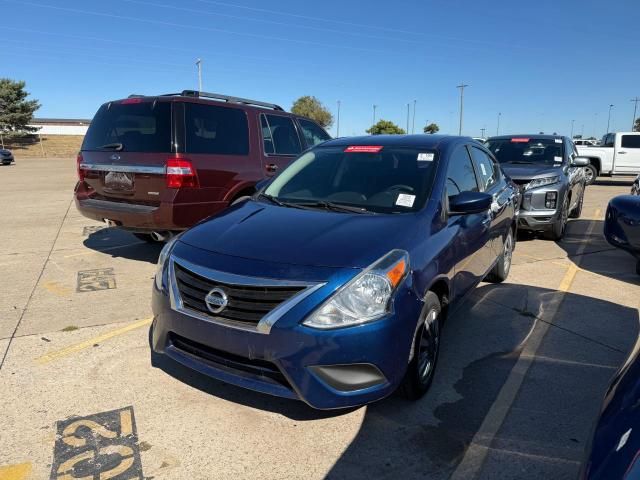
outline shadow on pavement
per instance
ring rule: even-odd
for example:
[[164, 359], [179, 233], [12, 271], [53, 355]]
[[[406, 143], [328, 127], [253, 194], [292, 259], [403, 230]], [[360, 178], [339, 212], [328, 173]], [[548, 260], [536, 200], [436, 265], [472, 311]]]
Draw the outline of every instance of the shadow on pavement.
[[635, 178], [635, 177], [620, 178], [606, 177], [599, 177], [592, 185], [607, 186], [618, 186], [627, 187], [631, 187]]
[[462, 458], [515, 364], [522, 346], [537, 322], [553, 322], [495, 440], [485, 439], [491, 450], [480, 478], [575, 478], [605, 391], [611, 378], [633, 344], [638, 332], [638, 310], [584, 296], [566, 294], [555, 319], [546, 318], [549, 305], [560, 300], [561, 294], [557, 291], [506, 283], [500, 286], [482, 286], [448, 321], [444, 331], [441, 356], [432, 389], [421, 401], [411, 403], [395, 395], [384, 401], [369, 405], [360, 431], [326, 477], [332, 479], [369, 478], [448, 479]]
[[131, 233], [121, 229], [115, 228], [102, 228], [91, 232], [83, 243], [88, 248], [108, 254], [115, 258], [119, 257], [143, 262], [156, 263], [160, 252], [165, 243], [149, 243], [139, 239]]

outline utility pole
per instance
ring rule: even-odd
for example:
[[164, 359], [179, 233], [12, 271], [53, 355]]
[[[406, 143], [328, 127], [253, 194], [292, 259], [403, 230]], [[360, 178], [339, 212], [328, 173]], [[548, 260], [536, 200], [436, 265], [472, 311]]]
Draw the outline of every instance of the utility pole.
[[459, 135], [462, 135], [463, 121], [463, 109], [464, 89], [469, 86], [469, 85], [462, 83], [462, 84], [455, 87], [460, 89], [460, 109], [459, 130]]
[[413, 116], [412, 124], [412, 128], [411, 133], [414, 134], [415, 134], [415, 126], [416, 108], [417, 100], [414, 99]]
[[410, 133], [409, 128], [410, 109], [410, 105], [408, 102], [407, 104], [407, 116], [406, 129], [406, 133], [408, 134]]
[[571, 131], [570, 138], [573, 139], [574, 126], [575, 120], [572, 120], [571, 123]]
[[584, 124], [582, 124], [581, 129], [581, 138], [584, 138]]
[[339, 137], [340, 135], [340, 112], [341, 102], [339, 99], [337, 102], [337, 130], [336, 137]]
[[632, 125], [631, 131], [633, 132], [635, 127], [636, 120], [636, 116], [638, 103], [640, 100], [640, 98], [636, 97], [630, 101], [635, 103], [634, 107], [634, 111]]
[[485, 132], [486, 128], [481, 128], [481, 138], [485, 138]]
[[499, 135], [500, 127], [501, 112], [498, 113], [497, 122], [497, 126], [496, 135]]
[[196, 62], [196, 64], [198, 71], [198, 84], [199, 92], [202, 92], [202, 61], [199, 57]]
[[608, 118], [607, 125], [607, 129], [605, 133], [609, 133], [610, 122], [611, 116], [611, 111], [614, 106], [615, 105], [611, 104], [609, 106]]
[[372, 125], [375, 126], [376, 122], [376, 113], [377, 105], [374, 104], [373, 107], [373, 121]]

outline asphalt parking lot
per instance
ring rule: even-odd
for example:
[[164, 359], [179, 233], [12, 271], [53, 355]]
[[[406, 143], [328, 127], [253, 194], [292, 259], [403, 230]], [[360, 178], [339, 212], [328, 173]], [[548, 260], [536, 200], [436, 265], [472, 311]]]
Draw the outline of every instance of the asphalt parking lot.
[[[526, 235], [519, 239], [508, 284], [481, 284], [447, 321], [436, 378], [428, 396], [412, 404], [396, 396], [363, 408], [332, 412], [314, 411], [301, 402], [269, 397], [213, 381], [163, 361], [152, 367], [148, 344], [151, 284], [160, 247], [143, 243], [128, 233], [106, 228], [81, 216], [74, 207], [75, 159], [19, 159], [16, 165], [0, 168], [0, 269], [3, 286], [0, 310], [0, 479], [126, 478], [187, 479], [302, 478], [541, 479], [574, 479], [606, 388], [638, 336], [639, 279], [631, 256], [611, 248], [602, 238], [602, 221], [609, 198], [629, 191], [630, 179], [605, 179], [587, 189], [582, 219], [570, 221], [567, 238], [559, 244]], [[93, 455], [78, 454], [88, 443], [95, 447]]]

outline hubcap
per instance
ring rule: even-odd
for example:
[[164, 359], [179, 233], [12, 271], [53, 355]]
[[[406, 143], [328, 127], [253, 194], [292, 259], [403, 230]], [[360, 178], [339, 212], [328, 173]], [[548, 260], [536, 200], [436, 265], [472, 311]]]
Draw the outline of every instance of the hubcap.
[[589, 167], [585, 169], [585, 175], [588, 183], [590, 183], [593, 181], [594, 177], [594, 172], [591, 167], [590, 169]]
[[434, 309], [427, 316], [419, 343], [418, 360], [418, 373], [421, 381], [424, 383], [429, 379], [433, 372], [438, 349], [439, 339], [439, 329], [437, 313]]
[[509, 272], [511, 261], [512, 260], [513, 244], [512, 234], [509, 234], [505, 241], [503, 257], [504, 261], [504, 270], [505, 274]]

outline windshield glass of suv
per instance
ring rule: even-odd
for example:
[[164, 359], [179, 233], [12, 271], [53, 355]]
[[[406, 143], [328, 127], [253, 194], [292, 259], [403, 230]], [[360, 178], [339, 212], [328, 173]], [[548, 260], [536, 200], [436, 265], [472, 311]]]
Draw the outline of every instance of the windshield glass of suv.
[[91, 123], [84, 140], [82, 150], [87, 151], [109, 151], [118, 150], [132, 152], [166, 153], [171, 152], [171, 107], [169, 102], [145, 101], [140, 102], [135, 99], [119, 103], [115, 102], [104, 105], [99, 109]]
[[495, 139], [489, 140], [487, 146], [500, 163], [531, 164], [546, 164], [551, 165], [561, 163], [563, 159], [563, 143], [561, 139], [548, 138], [542, 139], [516, 137], [502, 139]]
[[278, 201], [303, 206], [341, 205], [360, 208], [367, 211], [379, 213], [392, 213], [417, 211], [424, 205], [430, 193], [437, 163], [437, 155], [433, 151], [411, 148], [355, 146], [357, 147], [331, 147], [315, 149], [304, 154], [280, 174], [265, 191], [265, 195], [272, 197]]

